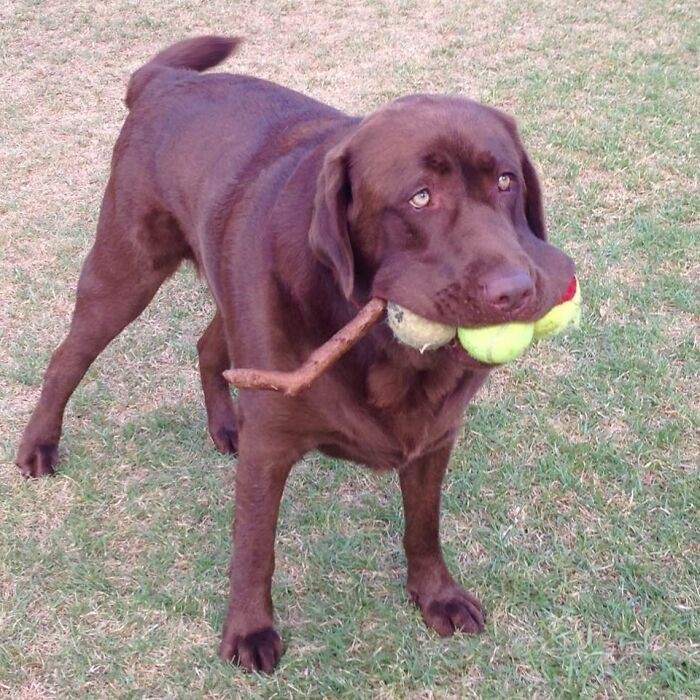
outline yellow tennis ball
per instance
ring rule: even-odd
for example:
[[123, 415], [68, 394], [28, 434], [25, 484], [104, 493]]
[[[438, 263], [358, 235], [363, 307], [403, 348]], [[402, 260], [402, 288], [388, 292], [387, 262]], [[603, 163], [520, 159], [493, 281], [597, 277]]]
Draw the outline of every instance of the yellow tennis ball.
[[574, 280], [575, 288], [575, 292], [571, 298], [561, 303], [554, 307], [546, 314], [534, 324], [534, 339], [538, 340], [556, 335], [562, 332], [570, 326], [578, 327], [581, 315], [581, 292], [577, 280]]
[[534, 324], [514, 322], [478, 328], [458, 328], [457, 334], [462, 347], [475, 359], [488, 364], [500, 364], [509, 362], [521, 356], [532, 342], [534, 331]]
[[426, 319], [395, 303], [390, 302], [387, 306], [387, 317], [388, 323], [396, 338], [401, 342], [417, 349], [421, 352], [435, 349], [446, 344], [452, 340], [456, 333], [456, 327], [443, 324]]

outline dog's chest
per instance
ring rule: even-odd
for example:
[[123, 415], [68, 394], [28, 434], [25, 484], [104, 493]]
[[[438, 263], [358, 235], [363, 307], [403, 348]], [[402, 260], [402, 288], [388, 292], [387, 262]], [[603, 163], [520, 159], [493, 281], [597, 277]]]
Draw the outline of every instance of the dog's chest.
[[370, 413], [360, 414], [341, 406], [335, 424], [320, 449], [328, 454], [361, 463], [378, 470], [396, 469], [425, 453], [430, 452], [445, 441], [448, 436], [444, 429], [437, 429], [433, 423], [416, 421], [415, 411], [411, 416], [410, 429], [405, 429], [407, 421], [401, 422], [401, 418], [406, 419], [410, 414], [398, 415], [399, 420], [394, 426], [375, 419]]
[[[483, 382], [483, 378], [475, 378], [469, 375], [455, 376], [440, 396], [426, 394], [427, 379], [415, 378], [406, 391], [402, 391], [390, 405], [376, 405], [381, 402], [372, 400], [371, 391], [350, 401], [338, 401], [331, 414], [332, 429], [327, 436], [327, 441], [319, 447], [329, 454], [365, 464], [379, 470], [397, 469], [424, 454], [428, 454], [450, 442], [461, 424], [464, 407]], [[386, 377], [389, 383], [393, 384], [399, 379]]]

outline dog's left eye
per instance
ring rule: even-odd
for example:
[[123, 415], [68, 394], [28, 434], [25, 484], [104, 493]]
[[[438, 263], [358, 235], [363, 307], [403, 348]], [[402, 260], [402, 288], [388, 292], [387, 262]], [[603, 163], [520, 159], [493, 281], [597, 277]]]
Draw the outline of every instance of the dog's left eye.
[[497, 186], [499, 191], [503, 192], [507, 192], [511, 190], [512, 179], [511, 175], [507, 174], [508, 173], [504, 173], [499, 176]]
[[430, 192], [426, 189], [422, 189], [416, 193], [409, 201], [412, 206], [417, 209], [423, 208], [429, 204], [430, 200]]

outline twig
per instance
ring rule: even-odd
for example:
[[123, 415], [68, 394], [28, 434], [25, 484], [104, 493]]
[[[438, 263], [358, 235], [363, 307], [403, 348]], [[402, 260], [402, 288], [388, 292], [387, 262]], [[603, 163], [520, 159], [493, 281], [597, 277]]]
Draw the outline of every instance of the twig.
[[230, 383], [240, 388], [263, 389], [280, 391], [289, 396], [295, 396], [307, 389], [315, 380], [366, 335], [385, 313], [386, 301], [373, 297], [350, 322], [336, 333], [325, 343], [311, 354], [303, 365], [294, 371], [285, 372], [272, 370], [244, 369], [230, 369], [223, 372], [225, 379]]

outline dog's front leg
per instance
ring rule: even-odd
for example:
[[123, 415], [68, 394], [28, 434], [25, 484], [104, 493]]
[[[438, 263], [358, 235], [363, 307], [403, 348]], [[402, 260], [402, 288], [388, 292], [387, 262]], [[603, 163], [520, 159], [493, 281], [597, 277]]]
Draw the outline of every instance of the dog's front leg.
[[483, 631], [483, 616], [480, 603], [473, 595], [464, 590], [454, 582], [443, 559], [439, 535], [441, 486], [449, 459], [452, 445], [446, 447], [406, 464], [399, 472], [405, 518], [404, 545], [408, 567], [407, 587], [412, 600], [420, 607], [425, 623], [442, 636], [448, 636], [459, 630], [472, 634]]
[[282, 655], [282, 641], [273, 627], [273, 612], [271, 585], [275, 562], [274, 543], [280, 503], [286, 480], [292, 466], [302, 454], [285, 446], [284, 452], [274, 446], [281, 443], [268, 436], [256, 435], [251, 446], [250, 431], [241, 432], [236, 479], [236, 504], [233, 529], [233, 553], [231, 561], [229, 606], [219, 653], [224, 660], [231, 660], [250, 671], [272, 672]]

